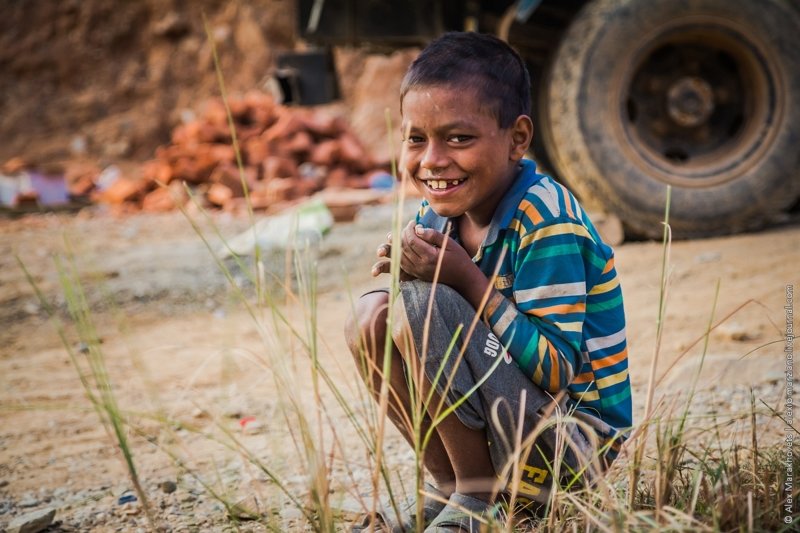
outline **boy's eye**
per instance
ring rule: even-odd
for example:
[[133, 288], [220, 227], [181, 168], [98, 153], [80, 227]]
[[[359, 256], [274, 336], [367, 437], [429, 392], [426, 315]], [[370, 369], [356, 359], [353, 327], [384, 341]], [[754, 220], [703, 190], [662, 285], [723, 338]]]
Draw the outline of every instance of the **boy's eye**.
[[472, 136], [467, 135], [455, 134], [457, 135], [452, 135], [449, 137], [449, 141], [454, 144], [462, 144], [472, 139]]
[[415, 144], [419, 143], [424, 142], [424, 141], [423, 137], [415, 135], [409, 135], [406, 139], [406, 141], [410, 144]]

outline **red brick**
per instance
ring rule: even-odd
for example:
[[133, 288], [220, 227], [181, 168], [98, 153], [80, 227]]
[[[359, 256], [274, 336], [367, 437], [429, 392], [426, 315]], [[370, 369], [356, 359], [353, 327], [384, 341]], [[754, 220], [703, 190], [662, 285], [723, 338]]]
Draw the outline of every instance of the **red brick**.
[[267, 129], [263, 135], [265, 140], [269, 142], [278, 139], [287, 139], [291, 136], [304, 128], [304, 124], [288, 109], [282, 107], [277, 122]]
[[152, 160], [144, 163], [142, 169], [142, 176], [144, 180], [155, 183], [164, 184], [169, 184], [173, 176], [171, 167], [167, 162], [159, 160]]
[[235, 98], [228, 98], [228, 106], [230, 110], [235, 122], [240, 122], [247, 118], [248, 111], [248, 107], [247, 103], [243, 99]]
[[101, 171], [99, 167], [92, 163], [86, 162], [69, 162], [65, 171], [65, 182], [69, 195], [74, 197], [85, 196], [89, 194], [95, 187], [95, 181]]
[[208, 147], [210, 158], [219, 163], [232, 163], [236, 160], [235, 151], [231, 144], [213, 144]]
[[310, 134], [305, 131], [299, 131], [284, 143], [283, 148], [289, 153], [296, 156], [305, 156], [310, 152], [313, 146], [313, 140]]
[[6, 161], [0, 168], [0, 172], [7, 174], [15, 174], [27, 167], [27, 163], [23, 159], [19, 157], [13, 157]]
[[329, 171], [325, 178], [324, 182], [326, 187], [345, 187], [349, 173], [348, 169], [341, 167], [335, 167]]
[[233, 198], [233, 191], [228, 187], [220, 183], [213, 183], [209, 188], [206, 194], [207, 200], [212, 204], [221, 207]]
[[263, 180], [267, 181], [282, 178], [296, 177], [298, 174], [297, 165], [292, 159], [275, 156], [270, 156], [263, 162]]
[[204, 108], [202, 114], [204, 121], [217, 126], [227, 124], [227, 113], [221, 99], [211, 99], [204, 104]]
[[326, 140], [313, 147], [309, 158], [311, 162], [323, 166], [330, 167], [339, 162], [341, 149], [340, 144], [337, 140]]
[[[177, 207], [176, 197], [181, 198], [182, 187], [160, 187], [144, 195], [142, 202], [142, 210], [148, 212], [165, 212], [173, 210]], [[178, 185], [176, 181], [174, 185]]]
[[260, 165], [272, 152], [268, 142], [263, 139], [264, 138], [260, 136], [248, 139], [242, 144], [243, 158], [248, 165]]
[[287, 200], [293, 198], [293, 191], [296, 185], [296, 180], [292, 179], [274, 179], [266, 183], [264, 189], [264, 199], [270, 204]]
[[[235, 164], [229, 163], [222, 163], [216, 167], [209, 177], [210, 183], [219, 183], [224, 185], [232, 191], [234, 197], [239, 197], [243, 195], [243, 188], [240, 173], [238, 168]], [[244, 168], [245, 179], [250, 188], [256, 180], [256, 169], [249, 167]]]
[[351, 132], [345, 132], [339, 138], [341, 156], [341, 160], [346, 163], [352, 168], [358, 172], [364, 172], [374, 168], [374, 163], [365, 150], [358, 139]]
[[304, 116], [302, 120], [306, 128], [318, 138], [329, 138], [336, 137], [342, 130], [342, 122], [336, 117], [327, 113], [321, 112], [316, 112]]
[[188, 123], [179, 125], [174, 129], [171, 135], [172, 144], [186, 144], [192, 142], [198, 142], [200, 138], [200, 131], [203, 125], [200, 121], [193, 121]]
[[116, 205], [127, 202], [140, 200], [147, 188], [147, 183], [142, 180], [134, 180], [123, 176], [119, 178], [107, 189], [98, 194], [98, 198], [100, 202]]

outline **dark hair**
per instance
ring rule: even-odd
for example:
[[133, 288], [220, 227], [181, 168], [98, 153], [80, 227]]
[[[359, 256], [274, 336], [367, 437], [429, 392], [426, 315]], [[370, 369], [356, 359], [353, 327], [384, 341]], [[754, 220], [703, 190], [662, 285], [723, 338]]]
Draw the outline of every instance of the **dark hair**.
[[507, 43], [491, 35], [471, 32], [448, 32], [430, 43], [411, 64], [403, 79], [400, 93], [401, 103], [408, 91], [422, 86], [461, 85], [475, 89], [482, 100], [488, 103], [501, 128], [509, 128], [520, 114], [530, 116], [530, 78], [522, 58]]

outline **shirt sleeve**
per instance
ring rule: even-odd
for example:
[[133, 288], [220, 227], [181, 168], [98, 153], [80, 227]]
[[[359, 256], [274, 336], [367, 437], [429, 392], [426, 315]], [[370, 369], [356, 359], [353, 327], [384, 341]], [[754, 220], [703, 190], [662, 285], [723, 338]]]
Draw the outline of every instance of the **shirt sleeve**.
[[555, 394], [567, 387], [578, 373], [582, 365], [581, 344], [589, 280], [596, 279], [606, 262], [603, 252], [585, 226], [569, 218], [557, 218], [532, 228], [520, 238], [518, 251], [513, 258], [514, 277], [512, 302], [495, 289], [484, 311], [484, 318], [520, 368], [541, 388]]

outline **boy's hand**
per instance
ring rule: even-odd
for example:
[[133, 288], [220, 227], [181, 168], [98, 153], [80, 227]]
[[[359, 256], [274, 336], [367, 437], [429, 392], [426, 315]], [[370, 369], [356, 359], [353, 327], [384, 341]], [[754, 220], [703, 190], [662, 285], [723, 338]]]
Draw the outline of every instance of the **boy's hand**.
[[[371, 272], [373, 277], [376, 277], [384, 273], [390, 273], [391, 262], [392, 238], [391, 232], [387, 236], [387, 242], [379, 246], [376, 252], [376, 254], [379, 259], [372, 267]], [[414, 278], [405, 271], [401, 269], [399, 277], [400, 281], [407, 281]]]
[[412, 221], [403, 229], [401, 268], [419, 279], [426, 281], [433, 281], [441, 248], [445, 248], [438, 280], [440, 282], [458, 289], [469, 277], [472, 270], [477, 269], [466, 250], [448, 236], [430, 228], [426, 228]]

